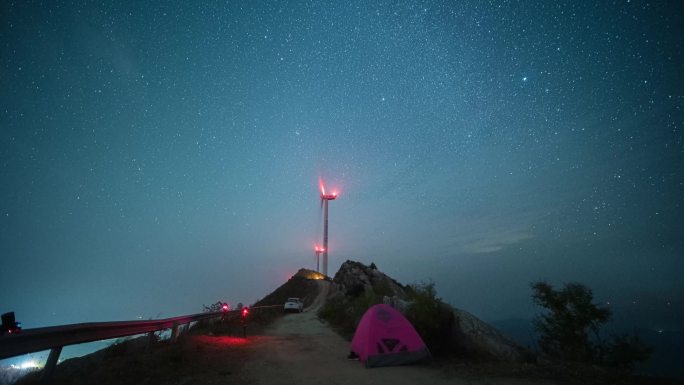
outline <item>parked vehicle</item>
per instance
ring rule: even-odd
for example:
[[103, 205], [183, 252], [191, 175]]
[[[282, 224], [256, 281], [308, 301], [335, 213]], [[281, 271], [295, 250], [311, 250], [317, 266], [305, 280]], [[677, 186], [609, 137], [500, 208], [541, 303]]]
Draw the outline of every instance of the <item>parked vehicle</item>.
[[287, 312], [300, 312], [300, 314], [303, 310], [303, 302], [298, 298], [293, 298], [295, 297], [291, 298], [288, 298], [284, 305], [284, 311]]

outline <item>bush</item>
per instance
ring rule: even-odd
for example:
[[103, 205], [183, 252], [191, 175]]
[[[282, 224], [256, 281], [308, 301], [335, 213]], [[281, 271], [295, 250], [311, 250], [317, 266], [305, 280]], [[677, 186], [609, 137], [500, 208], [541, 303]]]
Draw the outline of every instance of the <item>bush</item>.
[[636, 334], [629, 335], [625, 334], [620, 335], [613, 335], [611, 341], [606, 350], [605, 364], [612, 366], [619, 367], [631, 370], [636, 362], [642, 362], [647, 360], [650, 356], [652, 352], [652, 349], [644, 344]]
[[382, 296], [375, 293], [366, 293], [362, 295], [359, 294], [355, 297], [338, 297], [327, 301], [318, 314], [319, 317], [326, 320], [331, 324], [347, 339], [351, 339], [361, 318], [368, 308], [374, 305], [382, 302]]
[[202, 312], [217, 312], [222, 310], [223, 302], [219, 301], [215, 303], [208, 306], [203, 304], [202, 307], [203, 308]]
[[405, 315], [420, 335], [434, 356], [435, 355], [440, 355], [452, 350], [450, 335], [454, 319], [453, 311], [437, 297], [434, 282], [416, 284], [411, 286], [410, 295], [411, 304], [407, 310]]

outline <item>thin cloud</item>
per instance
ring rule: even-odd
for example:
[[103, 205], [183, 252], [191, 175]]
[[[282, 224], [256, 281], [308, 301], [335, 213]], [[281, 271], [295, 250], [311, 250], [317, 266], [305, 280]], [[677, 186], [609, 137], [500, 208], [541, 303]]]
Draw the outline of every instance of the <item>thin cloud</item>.
[[466, 240], [461, 244], [462, 251], [475, 254], [492, 253], [503, 249], [534, 237], [529, 231], [517, 230], [509, 230], [507, 231], [503, 231], [491, 232], [478, 239]]

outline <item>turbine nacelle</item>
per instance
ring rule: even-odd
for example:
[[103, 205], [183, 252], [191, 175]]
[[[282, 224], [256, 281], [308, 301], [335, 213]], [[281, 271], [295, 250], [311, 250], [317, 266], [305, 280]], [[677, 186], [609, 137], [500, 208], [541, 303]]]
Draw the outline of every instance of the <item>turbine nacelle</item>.
[[338, 197], [338, 192], [336, 191], [331, 192], [333, 193], [326, 193], [325, 187], [322, 179], [319, 178], [319, 185], [321, 193], [321, 199], [324, 200], [334, 200]]
[[337, 192], [333, 192], [332, 194], [321, 194], [321, 199], [326, 200], [335, 200], [337, 197]]

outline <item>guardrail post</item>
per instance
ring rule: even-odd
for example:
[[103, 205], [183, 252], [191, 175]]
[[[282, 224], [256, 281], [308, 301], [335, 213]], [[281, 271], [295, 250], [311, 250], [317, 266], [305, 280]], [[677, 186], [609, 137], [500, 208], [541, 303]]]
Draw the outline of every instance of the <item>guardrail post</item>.
[[60, 355], [62, 350], [61, 346], [52, 348], [50, 352], [42, 373], [42, 380], [44, 384], [50, 384], [52, 375], [56, 366]]
[[152, 347], [152, 345], [155, 339], [155, 336], [154, 331], [148, 333], [148, 339], [147, 343], [146, 352], [150, 352]]
[[179, 324], [176, 322], [175, 321], [172, 328], [171, 343], [176, 343], [180, 333]]

